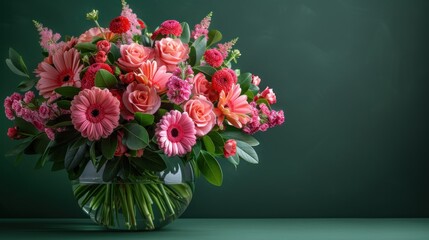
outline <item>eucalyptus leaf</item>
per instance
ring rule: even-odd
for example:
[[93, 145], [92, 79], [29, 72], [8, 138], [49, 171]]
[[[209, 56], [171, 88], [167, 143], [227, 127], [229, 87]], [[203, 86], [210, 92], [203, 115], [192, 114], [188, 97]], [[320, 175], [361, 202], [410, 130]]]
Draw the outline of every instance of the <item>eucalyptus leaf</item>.
[[28, 79], [26, 80], [25, 80], [19, 83], [17, 87], [20, 91], [24, 92], [29, 90], [35, 86], [36, 82], [35, 80]]
[[29, 78], [29, 75], [23, 72], [16, 67], [14, 65], [10, 59], [7, 59], [5, 60], [6, 64], [11, 71], [15, 74], [23, 77]]
[[199, 73], [200, 72], [207, 76], [210, 79], [214, 74], [217, 70], [214, 68], [210, 66], [206, 65], [207, 66], [197, 66], [193, 67], [193, 70], [195, 74]]
[[55, 89], [55, 92], [59, 94], [64, 97], [68, 97], [71, 98], [78, 94], [80, 91], [80, 89], [75, 87], [69, 86], [63, 86], [65, 87], [60, 87]]
[[242, 73], [238, 78], [238, 83], [239, 83], [243, 93], [247, 92], [247, 91], [250, 87], [252, 79], [252, 74], [250, 73]]
[[258, 164], [259, 162], [258, 156], [256, 152], [253, 148], [253, 147], [248, 144], [247, 143], [242, 141], [236, 140], [237, 146], [237, 153], [241, 159], [253, 164]]
[[79, 43], [74, 46], [77, 50], [83, 53], [92, 52], [96, 52], [98, 50], [96, 44], [89, 42], [85, 42], [83, 43]]
[[154, 115], [150, 114], [145, 114], [140, 112], [136, 112], [135, 114], [135, 118], [134, 119], [142, 126], [149, 126], [153, 124], [154, 122]]
[[200, 62], [204, 54], [206, 49], [207, 41], [206, 37], [203, 35], [196, 39], [192, 46], [195, 50], [195, 62], [190, 66], [200, 65]]
[[239, 140], [245, 142], [251, 146], [258, 146], [259, 144], [258, 140], [252, 136], [241, 131], [237, 130], [228, 130], [221, 133], [220, 133], [223, 138], [226, 139], [230, 139]]
[[28, 71], [26, 66], [21, 55], [16, 51], [12, 48], [9, 48], [9, 59], [10, 59], [13, 66], [14, 66], [20, 71], [28, 76]]

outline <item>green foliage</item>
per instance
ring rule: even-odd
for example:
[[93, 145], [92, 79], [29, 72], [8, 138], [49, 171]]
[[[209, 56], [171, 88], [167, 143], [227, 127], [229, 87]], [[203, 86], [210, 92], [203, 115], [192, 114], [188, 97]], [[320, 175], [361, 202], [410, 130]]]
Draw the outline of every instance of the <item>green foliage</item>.
[[82, 53], [86, 53], [97, 52], [97, 48], [96, 44], [89, 42], [85, 42], [83, 43], [79, 43], [74, 46], [78, 51]]
[[114, 88], [118, 83], [118, 82], [115, 76], [108, 71], [104, 69], [100, 69], [96, 74], [95, 81], [95, 86], [101, 88]]
[[68, 148], [65, 156], [64, 163], [65, 168], [69, 171], [74, 169], [75, 168], [84, 160], [87, 149], [86, 139], [80, 137], [80, 138], [71, 145]]
[[59, 94], [64, 97], [72, 98], [76, 95], [81, 91], [79, 88], [70, 86], [63, 86], [65, 87], [60, 87], [55, 89], [55, 92]]
[[132, 150], [137, 150], [145, 148], [148, 145], [149, 141], [149, 136], [147, 130], [142, 126], [136, 123], [129, 123], [123, 126], [125, 131], [124, 138], [124, 142], [127, 147]]
[[237, 144], [237, 155], [242, 159], [250, 163], [254, 164], [258, 164], [259, 162], [258, 156], [256, 152], [253, 148], [252, 146], [251, 146], [247, 143], [242, 141], [236, 140]]
[[210, 81], [211, 78], [217, 70], [216, 69], [212, 67], [207, 65], [208, 66], [197, 66], [193, 67], [193, 70], [195, 74], [199, 73], [199, 72], [203, 73]]
[[190, 40], [190, 29], [188, 23], [184, 22], [182, 23], [181, 24], [183, 30], [182, 33], [180, 37], [180, 39], [183, 43], [188, 44]]
[[250, 145], [251, 146], [258, 146], [259, 144], [259, 142], [254, 137], [239, 130], [228, 130], [227, 128], [227, 131], [222, 132], [221, 135], [224, 139], [232, 139], [242, 141]]
[[20, 132], [29, 135], [33, 136], [38, 134], [39, 132], [34, 126], [34, 125], [22, 119], [23, 118], [16, 117], [14, 121], [15, 121], [15, 124]]
[[146, 170], [153, 171], [162, 171], [166, 169], [167, 167], [163, 157], [161, 157], [165, 155], [150, 151], [149, 149], [145, 149], [143, 156], [140, 158], [131, 158], [130, 160], [132, 164], [136, 166], [142, 171]]
[[108, 137], [101, 140], [101, 150], [103, 157], [104, 157], [109, 160], [113, 158], [118, 144], [117, 133], [115, 132]]
[[216, 186], [221, 186], [223, 181], [223, 175], [222, 170], [218, 162], [213, 155], [206, 151], [202, 150], [197, 160], [198, 169], [208, 182]]
[[62, 109], [69, 110], [71, 106], [71, 101], [67, 100], [60, 100], [55, 103], [59, 106], [58, 107]]
[[200, 62], [205, 51], [206, 50], [207, 40], [205, 37], [206, 36], [202, 36], [198, 38], [197, 38], [193, 44], [191, 46], [190, 57], [189, 61], [191, 66], [196, 66], [200, 65]]
[[135, 118], [134, 119], [142, 126], [149, 126], [153, 124], [154, 122], [154, 115], [150, 114], [145, 114], [140, 112], [136, 112], [135, 114]]
[[252, 74], [250, 73], [242, 73], [238, 78], [238, 82], [240, 85], [242, 90], [242, 94], [243, 94], [248, 91], [248, 90], [250, 87], [252, 79]]
[[29, 76], [27, 68], [20, 54], [13, 49], [14, 48], [9, 48], [9, 57], [10, 58], [6, 59], [6, 63], [10, 70], [14, 73], [20, 76], [24, 77], [29, 78]]
[[122, 159], [116, 157], [106, 162], [102, 177], [103, 179], [103, 181], [108, 182], [115, 178], [119, 172], [121, 168], [121, 161]]
[[110, 51], [108, 55], [108, 58], [109, 60], [112, 64], [116, 62], [121, 56], [120, 50], [116, 45], [116, 44], [111, 43], [111, 46]]
[[35, 83], [36, 85], [36, 80], [28, 79], [27, 80], [21, 81], [18, 85], [17, 87], [20, 91], [25, 92], [29, 90], [34, 87]]
[[222, 35], [220, 31], [219, 33], [219, 31], [214, 29], [209, 31], [208, 36], [209, 40], [207, 42], [207, 47], [209, 47], [218, 42], [222, 40]]
[[205, 150], [212, 154], [215, 154], [215, 146], [211, 138], [207, 135], [206, 135], [202, 137], [202, 142], [203, 140]]
[[215, 154], [218, 155], [222, 155], [223, 153], [223, 148], [225, 144], [225, 142], [221, 135], [218, 132], [214, 131], [210, 131], [207, 136], [209, 136], [214, 144], [215, 146]]

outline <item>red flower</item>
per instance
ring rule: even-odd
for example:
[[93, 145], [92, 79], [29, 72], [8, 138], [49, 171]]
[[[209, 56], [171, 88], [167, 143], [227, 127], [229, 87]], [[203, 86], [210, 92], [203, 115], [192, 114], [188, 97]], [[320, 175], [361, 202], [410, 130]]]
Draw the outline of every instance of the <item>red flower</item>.
[[109, 29], [114, 33], [121, 34], [126, 32], [131, 29], [131, 24], [128, 18], [121, 16], [115, 18], [110, 22]]
[[237, 80], [237, 78], [233, 70], [229, 69], [224, 69], [217, 71], [212, 77], [212, 87], [216, 92], [220, 93], [223, 89], [226, 95], [232, 87], [236, 84]]
[[159, 34], [165, 35], [169, 35], [170, 34], [175, 36], [179, 36], [181, 35], [183, 30], [181, 25], [178, 21], [174, 20], [166, 20], [168, 21], [164, 21], [157, 30], [153, 33], [152, 38], [152, 39], [156, 39]]
[[113, 74], [113, 70], [112, 69], [108, 64], [102, 63], [96, 63], [89, 66], [89, 67], [85, 73], [81, 81], [81, 88], [84, 89], [90, 89], [95, 85], [94, 81], [95, 81], [96, 74], [100, 69], [104, 69], [108, 71]]
[[236, 141], [234, 139], [230, 139], [226, 141], [224, 147], [224, 157], [226, 158], [231, 157], [236, 155], [237, 147], [236, 148], [237, 144]]
[[16, 139], [18, 136], [18, 132], [17, 127], [12, 127], [14, 128], [9, 128], [7, 132], [7, 136], [12, 139]]
[[140, 19], [137, 20], [139, 24], [141, 30], [145, 29], [146, 27], [145, 23]]
[[98, 41], [96, 45], [97, 45], [98, 52], [99, 51], [105, 51], [103, 52], [108, 53], [110, 50], [111, 46], [109, 41], [105, 40], [100, 40], [102, 41]]
[[102, 51], [99, 51], [95, 56], [95, 61], [98, 63], [102, 63], [106, 62], [108, 57], [107, 58], [106, 52]]
[[119, 79], [125, 84], [129, 84], [135, 81], [135, 75], [132, 71], [131, 73], [127, 73], [119, 76]]
[[210, 49], [205, 52], [204, 57], [205, 61], [211, 66], [217, 68], [221, 66], [224, 60], [223, 56], [218, 50], [214, 49]]

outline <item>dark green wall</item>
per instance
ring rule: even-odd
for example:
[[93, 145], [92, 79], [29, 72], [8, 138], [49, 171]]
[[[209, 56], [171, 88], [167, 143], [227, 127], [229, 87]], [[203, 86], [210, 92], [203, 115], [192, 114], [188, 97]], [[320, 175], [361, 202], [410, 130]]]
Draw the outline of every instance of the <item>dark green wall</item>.
[[[429, 106], [429, 1], [339, 1], [288, 1], [284, 0], [244, 1], [219, 0], [171, 1], [166, 0], [146, 1], [129, 0], [131, 6], [152, 27], [166, 19], [187, 20], [192, 26], [210, 11], [214, 11], [213, 26], [223, 32], [226, 40], [240, 36], [238, 47], [243, 54], [239, 65], [242, 69], [256, 73], [264, 80], [263, 84], [274, 88], [278, 98], [278, 106], [286, 109], [287, 124], [274, 130], [258, 135], [262, 143], [257, 149], [260, 155], [260, 165], [241, 164], [237, 171], [225, 163], [223, 188], [211, 187], [202, 180], [198, 182], [195, 198], [185, 215], [189, 217], [429, 217]], [[102, 25], [120, 13], [119, 1], [92, 0], [52, 1], [15, 0], [1, 1], [0, 58], [6, 58], [9, 45], [25, 56], [28, 65], [33, 69], [40, 60], [37, 34], [30, 20], [36, 19], [64, 35], [77, 35], [92, 25], [84, 19], [85, 13], [95, 8], [100, 10]], [[64, 172], [49, 173], [48, 169], [33, 171], [34, 158], [27, 158], [18, 166], [13, 165], [13, 159], [0, 158], [0, 217], [84, 217], [73, 199], [70, 185]], [[0, 95], [2, 99], [13, 91], [18, 79], [1, 63]], [[4, 134], [10, 123], [1, 115], [0, 156], [14, 145]]]

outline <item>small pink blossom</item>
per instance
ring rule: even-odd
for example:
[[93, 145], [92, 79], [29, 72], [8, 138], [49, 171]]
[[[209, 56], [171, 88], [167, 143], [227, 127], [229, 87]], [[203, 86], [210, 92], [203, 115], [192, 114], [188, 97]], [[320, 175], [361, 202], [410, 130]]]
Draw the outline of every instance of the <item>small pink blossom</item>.
[[234, 39], [228, 42], [222, 44], [218, 44], [217, 46], [219, 50], [222, 54], [224, 58], [226, 58], [234, 45], [235, 45], [238, 39], [236, 39], [238, 38]]
[[140, 24], [138, 20], [139, 20], [137, 16], [129, 6], [130, 5], [124, 4], [123, 7], [121, 14], [121, 16], [126, 17], [129, 21], [131, 25], [130, 29], [126, 32], [124, 33], [124, 37], [127, 43], [132, 43], [133, 41], [133, 36], [136, 35], [141, 35], [142, 33]]
[[206, 36], [204, 37], [208, 38], [208, 29], [211, 23], [211, 21], [212, 13], [209, 13], [206, 17], [202, 19], [202, 21], [198, 24], [195, 25], [194, 29], [191, 34], [191, 37], [195, 40], [201, 36]]
[[124, 136], [124, 135], [123, 131], [118, 131], [117, 134], [117, 141], [118, 141], [116, 150], [115, 151], [114, 156], [123, 156], [127, 151], [127, 147], [123, 144], [122, 140]]
[[55, 141], [55, 131], [53, 129], [49, 128], [45, 128], [44, 130], [48, 138], [53, 141], [54, 139]]
[[231, 157], [236, 155], [237, 148], [237, 144], [235, 140], [234, 139], [230, 139], [226, 141], [224, 145], [224, 157], [226, 158]]
[[30, 91], [29, 91], [25, 93], [23, 101], [27, 104], [31, 102], [34, 98], [35, 96], [34, 92]]
[[106, 52], [102, 51], [98, 51], [95, 57], [96, 64], [97, 63], [105, 63], [107, 61], [107, 57]]
[[44, 104], [43, 102], [39, 108], [38, 112], [40, 117], [43, 119], [48, 119], [50, 118], [52, 113], [51, 114], [51, 110], [48, 106], [46, 102], [44, 102]]
[[98, 41], [96, 45], [97, 45], [98, 52], [99, 51], [105, 51], [103, 52], [108, 53], [110, 51], [111, 45], [109, 41], [105, 40], [100, 40], [102, 41]]
[[8, 128], [7, 135], [8, 137], [12, 139], [16, 139], [18, 135], [18, 130], [16, 126], [12, 128]]
[[261, 92], [260, 97], [264, 98], [271, 104], [275, 104], [276, 102], [276, 96], [274, 92], [273, 93], [273, 89], [266, 87], [266, 89], [265, 90]]
[[188, 100], [191, 94], [192, 85], [190, 84], [186, 81], [176, 76], [172, 76], [169, 81], [167, 85], [168, 90], [167, 93], [168, 99], [173, 103], [177, 104], [181, 104], [185, 101]]
[[252, 75], [252, 84], [256, 86], [260, 86], [259, 85], [261, 81], [260, 77], [255, 75]]
[[13, 111], [9, 108], [6, 108], [5, 110], [5, 114], [8, 119], [10, 120], [14, 120], [15, 118]]

